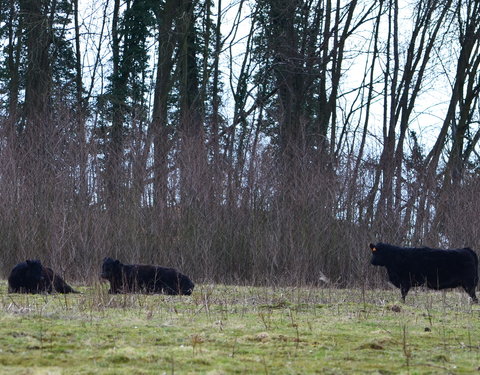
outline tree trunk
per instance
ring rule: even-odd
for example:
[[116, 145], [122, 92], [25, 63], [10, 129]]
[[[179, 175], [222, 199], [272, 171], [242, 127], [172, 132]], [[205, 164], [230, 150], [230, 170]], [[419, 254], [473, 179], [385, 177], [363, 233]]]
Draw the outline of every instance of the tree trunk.
[[210, 184], [207, 171], [207, 158], [204, 139], [205, 139], [202, 114], [203, 103], [200, 102], [198, 72], [196, 55], [197, 47], [194, 10], [194, 2], [190, 0], [181, 0], [181, 8], [177, 22], [177, 29], [179, 40], [179, 54], [178, 59], [180, 79], [179, 84], [180, 117], [179, 136], [180, 145], [179, 150], [180, 186], [180, 199], [187, 208], [191, 205], [203, 205], [206, 201]]
[[123, 171], [122, 171], [124, 139], [124, 120], [127, 83], [127, 77], [121, 70], [120, 63], [121, 55], [119, 22], [120, 14], [120, 0], [115, 0], [114, 5], [112, 21], [112, 58], [113, 70], [111, 78], [112, 83], [111, 94], [112, 116], [111, 132], [107, 150], [107, 158], [105, 174], [106, 188], [106, 198], [107, 206], [112, 209], [116, 207], [120, 204], [121, 190], [123, 183]]
[[[51, 87], [51, 65], [49, 55], [49, 47], [51, 43], [51, 27], [48, 16], [43, 11], [48, 8], [50, 1], [46, 0], [20, 0], [20, 7], [21, 11], [24, 15], [24, 27], [26, 36], [27, 56], [27, 70], [25, 76], [25, 94], [24, 115], [26, 130], [32, 141], [39, 140], [39, 129], [48, 126], [47, 120]], [[44, 132], [40, 133], [48, 137]]]
[[171, 134], [168, 124], [168, 96], [171, 89], [172, 81], [173, 54], [176, 42], [174, 31], [172, 28], [177, 4], [177, 0], [167, 0], [158, 18], [159, 29], [158, 40], [158, 53], [157, 72], [155, 89], [151, 129], [153, 136], [154, 151], [153, 184], [154, 188], [153, 195], [153, 203], [157, 210], [160, 212], [166, 208], [168, 200], [168, 154], [171, 147], [169, 138]]

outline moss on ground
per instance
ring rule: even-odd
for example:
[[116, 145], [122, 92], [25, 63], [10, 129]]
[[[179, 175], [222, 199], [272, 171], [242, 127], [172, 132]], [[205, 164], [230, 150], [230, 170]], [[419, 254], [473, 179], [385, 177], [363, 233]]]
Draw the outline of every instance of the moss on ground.
[[31, 295], [7, 294], [5, 281], [0, 286], [0, 374], [286, 374], [478, 374], [480, 363], [480, 307], [470, 304], [467, 295], [460, 291], [439, 292], [421, 291], [409, 293], [407, 304], [399, 303], [399, 291], [290, 288], [262, 288], [213, 285], [198, 286], [192, 296], [107, 295], [105, 288], [80, 288], [82, 295]]

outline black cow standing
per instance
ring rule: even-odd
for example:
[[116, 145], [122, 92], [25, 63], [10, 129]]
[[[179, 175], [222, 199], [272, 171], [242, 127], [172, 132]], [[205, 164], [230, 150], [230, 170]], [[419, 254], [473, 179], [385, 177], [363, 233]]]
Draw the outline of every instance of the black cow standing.
[[102, 265], [102, 270], [101, 277], [110, 281], [110, 288], [109, 293], [113, 294], [118, 293], [162, 293], [170, 295], [179, 295], [177, 294], [190, 295], [192, 292], [195, 284], [186, 276], [174, 269], [151, 265], [135, 265], [122, 264], [119, 260], [115, 260], [111, 258], [105, 258]]
[[372, 252], [371, 264], [377, 266], [385, 266], [391, 283], [400, 289], [403, 301], [411, 287], [421, 286], [425, 284], [430, 288], [439, 290], [448, 288], [463, 287], [474, 303], [478, 302], [475, 291], [478, 280], [478, 258], [476, 253], [469, 248], [444, 250], [425, 247], [421, 248], [405, 248], [383, 243], [369, 244]]
[[54, 292], [63, 293], [79, 293], [72, 288], [58, 275], [50, 268], [43, 266], [39, 260], [27, 260], [18, 264], [13, 268], [8, 278], [9, 292], [12, 293], [50, 293]]

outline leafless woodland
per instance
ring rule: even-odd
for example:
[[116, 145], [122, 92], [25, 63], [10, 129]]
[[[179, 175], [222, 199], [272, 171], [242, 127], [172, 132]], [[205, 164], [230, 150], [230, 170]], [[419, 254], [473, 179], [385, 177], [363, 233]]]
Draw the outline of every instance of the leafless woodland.
[[100, 261], [107, 255], [134, 263], [154, 263], [176, 267], [196, 281], [250, 284], [321, 284], [326, 280], [335, 285], [371, 285], [377, 280], [369, 262], [368, 242], [382, 241], [403, 245], [480, 248], [480, 149], [478, 143], [480, 136], [480, 3], [476, 0], [267, 0], [234, 2], [194, 0], [102, 0], [98, 1], [34, 0], [7, 0], [0, 2], [0, 34], [3, 50], [0, 60], [0, 236], [1, 272], [5, 276], [14, 264], [27, 258], [37, 258], [75, 280], [89, 282], [98, 279]]

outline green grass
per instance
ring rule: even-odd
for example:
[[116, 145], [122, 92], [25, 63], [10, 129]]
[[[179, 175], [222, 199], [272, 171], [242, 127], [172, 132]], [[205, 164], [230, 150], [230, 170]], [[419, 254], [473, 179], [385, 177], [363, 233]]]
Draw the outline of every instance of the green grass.
[[385, 291], [376, 290], [363, 292], [359, 290], [291, 288], [262, 288], [209, 285], [198, 286], [191, 297], [131, 295], [108, 295], [103, 287], [81, 289], [82, 295], [31, 295], [7, 294], [5, 282], [1, 282], [0, 290], [0, 374], [338, 374], [470, 374], [480, 372], [480, 306], [470, 305], [467, 295], [460, 291], [439, 292], [411, 291], [405, 304], [399, 303], [399, 290]]

